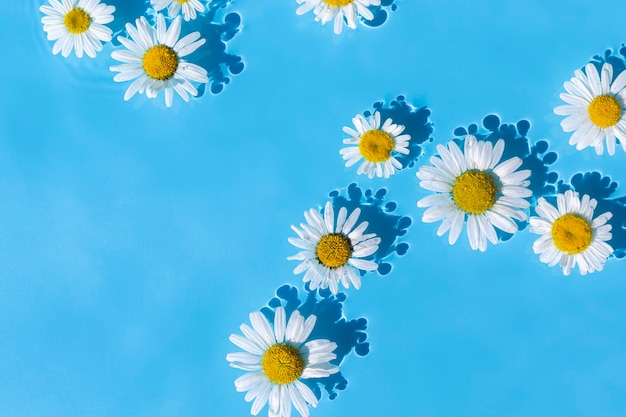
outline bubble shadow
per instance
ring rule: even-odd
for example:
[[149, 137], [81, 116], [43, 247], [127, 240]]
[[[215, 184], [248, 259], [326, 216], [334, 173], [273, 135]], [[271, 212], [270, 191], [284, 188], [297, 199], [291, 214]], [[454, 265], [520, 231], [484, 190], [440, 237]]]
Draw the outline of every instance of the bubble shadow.
[[[335, 213], [342, 207], [346, 207], [349, 213], [357, 207], [361, 209], [359, 223], [365, 221], [369, 223], [365, 233], [376, 233], [381, 239], [378, 251], [369, 258], [378, 264], [377, 272], [383, 276], [389, 274], [392, 269], [392, 264], [384, 260], [393, 254], [404, 256], [409, 251], [409, 244], [405, 242], [398, 242], [399, 238], [405, 235], [412, 223], [412, 219], [407, 216], [401, 216], [394, 213], [397, 208], [397, 203], [393, 201], [384, 201], [387, 191], [384, 187], [373, 192], [370, 188], [363, 191], [356, 183], [352, 183], [344, 190], [333, 190], [329, 194]], [[360, 271], [361, 275], [365, 275], [367, 271]]]
[[[421, 145], [426, 142], [432, 142], [433, 124], [430, 120], [431, 110], [425, 107], [416, 108], [407, 102], [405, 96], [399, 95], [386, 107], [383, 101], [375, 102], [372, 106], [374, 110], [380, 112], [382, 124], [386, 119], [391, 118], [393, 123], [402, 125], [406, 128], [403, 133], [412, 136], [408, 147], [409, 151], [409, 155], [398, 154], [393, 156], [402, 164], [402, 169], [412, 168], [423, 152]], [[367, 118], [374, 112], [368, 110], [362, 113]]]
[[610, 212], [614, 215], [608, 222], [612, 227], [612, 239], [607, 242], [614, 250], [613, 257], [620, 259], [626, 257], [626, 197], [609, 198], [614, 194], [618, 187], [618, 183], [613, 181], [609, 176], [603, 176], [601, 172], [593, 171], [594, 172], [578, 173], [572, 176], [569, 184], [560, 181], [558, 185], [559, 193], [563, 193], [567, 190], [572, 189], [582, 195], [586, 194], [597, 200], [597, 206], [594, 212], [594, 217], [606, 212]]
[[[467, 127], [458, 127], [454, 130], [455, 142], [462, 148], [463, 139], [469, 134], [474, 135], [477, 139], [489, 141], [494, 144], [500, 139], [505, 140], [505, 147], [501, 162], [516, 156], [523, 160], [519, 170], [527, 169], [531, 171], [529, 188], [532, 192], [531, 205], [537, 198], [549, 194], [553, 194], [556, 190], [556, 184], [558, 180], [558, 173], [548, 168], [558, 160], [557, 152], [549, 151], [549, 142], [541, 139], [532, 145], [527, 135], [531, 126], [530, 122], [522, 119], [515, 124], [508, 124], [502, 123], [500, 117], [494, 113], [484, 117], [481, 130], [477, 124], [473, 123]], [[495, 229], [500, 241], [508, 240], [514, 235]], [[514, 219], [520, 231], [529, 226], [527, 221], [522, 222]]]
[[[359, 356], [366, 356], [369, 352], [369, 342], [367, 342], [367, 320], [363, 318], [347, 320], [343, 314], [343, 304], [347, 298], [343, 292], [333, 296], [329, 289], [309, 291], [303, 303], [300, 299], [297, 288], [289, 285], [283, 285], [276, 290], [276, 296], [269, 301], [267, 307], [262, 307], [261, 312], [273, 323], [276, 308], [282, 305], [285, 309], [287, 318], [297, 309], [305, 319], [313, 313], [318, 319], [309, 339], [328, 339], [338, 345], [334, 352], [338, 357], [330, 363], [340, 365], [346, 356], [352, 352]], [[322, 378], [306, 379], [302, 381], [313, 390], [317, 398], [321, 398], [321, 388], [325, 390], [331, 400], [336, 398], [338, 391], [345, 390], [348, 382], [340, 370], [338, 373]]]
[[361, 22], [365, 25], [369, 27], [379, 27], [384, 24], [387, 20], [389, 16], [391, 11], [396, 11], [397, 7], [396, 0], [381, 0], [381, 4], [378, 6], [372, 6], [368, 7], [375, 17], [371, 20], [366, 20], [361, 17]]
[[[195, 20], [187, 21], [182, 21], [181, 37], [193, 32], [200, 32], [202, 37], [207, 42], [184, 59], [198, 65], [207, 70], [211, 94], [219, 94], [231, 80], [231, 75], [237, 75], [244, 71], [245, 66], [241, 57], [227, 52], [227, 43], [234, 38], [241, 28], [241, 15], [235, 12], [226, 13], [221, 19], [222, 10], [231, 4], [232, 0], [213, 0], [206, 6], [205, 13], [199, 13]], [[134, 24], [137, 18], [144, 15], [154, 25], [156, 21], [156, 13], [148, 1], [136, 2], [115, 0], [111, 3], [116, 6], [115, 19], [111, 25], [114, 35], [112, 42], [114, 46], [120, 46], [117, 35], [128, 36], [124, 27], [126, 23]], [[195, 98], [201, 98], [206, 92], [206, 84], [202, 84], [197, 87], [198, 93]], [[162, 11], [168, 23], [172, 21], [167, 15], [166, 9]]]

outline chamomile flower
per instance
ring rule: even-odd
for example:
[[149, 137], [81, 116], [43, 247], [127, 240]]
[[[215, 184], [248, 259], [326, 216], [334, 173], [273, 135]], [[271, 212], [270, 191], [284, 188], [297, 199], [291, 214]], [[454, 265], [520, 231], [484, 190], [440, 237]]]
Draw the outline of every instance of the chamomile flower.
[[366, 220], [356, 226], [361, 210], [357, 206], [348, 217], [347, 209], [343, 207], [339, 210], [336, 222], [332, 205], [330, 201], [325, 204], [323, 217], [313, 208], [303, 213], [307, 224], [301, 223], [299, 228], [291, 226], [299, 238], [289, 238], [289, 243], [303, 250], [295, 255], [288, 257], [289, 260], [297, 260], [302, 262], [292, 271], [296, 274], [306, 271], [302, 281], [310, 283], [310, 289], [313, 290], [319, 287], [323, 289], [329, 287], [333, 294], [337, 294], [339, 281], [346, 289], [352, 284], [357, 290], [362, 286], [358, 270], [369, 271], [376, 270], [378, 266], [375, 262], [363, 259], [375, 253], [378, 249], [381, 238], [374, 233], [364, 234], [369, 224]]
[[530, 205], [526, 198], [532, 195], [527, 178], [531, 175], [530, 170], [517, 170], [522, 164], [522, 160], [517, 156], [500, 163], [505, 147], [504, 139], [498, 140], [495, 145], [488, 141], [477, 140], [474, 135], [468, 135], [464, 141], [464, 153], [454, 141], [449, 142], [447, 146], [437, 145], [439, 156], [434, 156], [429, 159], [433, 166], [421, 166], [416, 175], [421, 180], [420, 186], [435, 193], [418, 201], [417, 207], [429, 207], [424, 213], [422, 219], [425, 223], [443, 220], [436, 233], [439, 237], [449, 231], [449, 244], [455, 244], [466, 220], [469, 243], [473, 250], [486, 251], [488, 239], [493, 245], [499, 243], [495, 228], [511, 234], [518, 232], [518, 227], [514, 220], [524, 221], [528, 218], [525, 211]]
[[50, 6], [44, 5], [38, 9], [47, 16], [42, 17], [43, 28], [47, 35], [48, 40], [56, 40], [52, 50], [55, 55], [61, 52], [63, 57], [68, 57], [73, 49], [77, 58], [82, 58], [84, 52], [87, 56], [94, 58], [97, 52], [102, 50], [102, 42], [109, 42], [112, 38], [112, 30], [105, 25], [113, 21], [114, 6], [110, 6], [95, 0], [49, 0]]
[[542, 235], [533, 243], [533, 249], [535, 253], [540, 255], [540, 260], [552, 267], [559, 263], [563, 270], [564, 275], [569, 275], [571, 270], [578, 265], [579, 270], [582, 275], [603, 270], [603, 265], [613, 252], [613, 248], [606, 242], [612, 239], [611, 226], [607, 221], [612, 218], [612, 213], [606, 212], [594, 218], [593, 214], [598, 202], [584, 194], [581, 200], [577, 192], [569, 190], [562, 194], [557, 194], [557, 208], [547, 202], [543, 197], [538, 199], [536, 210], [539, 217], [530, 217], [530, 231]]
[[592, 145], [599, 156], [604, 152], [604, 140], [609, 155], [614, 155], [617, 138], [626, 152], [626, 120], [624, 112], [626, 105], [626, 71], [621, 72], [613, 81], [613, 68], [611, 64], [604, 62], [600, 75], [595, 66], [590, 63], [585, 66], [585, 72], [576, 69], [575, 76], [563, 84], [567, 93], [560, 94], [560, 98], [568, 104], [559, 106], [554, 109], [555, 114], [567, 117], [560, 123], [565, 132], [574, 132], [570, 138], [569, 143], [576, 146], [577, 151]]
[[376, 111], [367, 121], [361, 114], [357, 114], [352, 120], [356, 130], [346, 126], [342, 130], [352, 138], [344, 139], [343, 143], [350, 145], [340, 150], [344, 160], [347, 160], [346, 167], [350, 167], [363, 159], [364, 160], [357, 170], [357, 174], [367, 174], [370, 179], [375, 176], [387, 178], [395, 172], [394, 168], [401, 169], [402, 165], [393, 155], [392, 153], [409, 154], [408, 144], [411, 138], [408, 134], [401, 135], [405, 126], [393, 124], [392, 120], [387, 118], [381, 127], [380, 113]]
[[349, 29], [355, 29], [357, 20], [359, 15], [366, 20], [373, 20], [375, 15], [367, 8], [370, 6], [380, 6], [381, 0], [295, 0], [301, 5], [296, 12], [298, 15], [302, 15], [312, 10], [314, 11], [316, 21], [320, 21], [324, 24], [334, 19], [334, 32], [339, 35], [342, 30], [344, 18]]
[[136, 94], [145, 92], [148, 98], [155, 98], [159, 91], [164, 91], [166, 106], [171, 107], [173, 99], [173, 92], [176, 91], [185, 101], [189, 101], [189, 93], [193, 96], [197, 95], [197, 91], [190, 81], [201, 83], [208, 83], [207, 71], [198, 65], [187, 62], [182, 58], [190, 54], [205, 43], [205, 39], [200, 39], [200, 32], [193, 32], [180, 39], [181, 25], [181, 16], [176, 16], [168, 29], [163, 14], [157, 14], [156, 29], [150, 26], [144, 16], [136, 20], [136, 26], [126, 23], [126, 29], [132, 40], [122, 36], [117, 38], [127, 50], [113, 51], [111, 57], [125, 64], [110, 67], [111, 71], [119, 72], [113, 79], [118, 82], [133, 80], [125, 93], [124, 100], [128, 100]]
[[173, 17], [178, 16], [181, 12], [185, 21], [193, 20], [196, 19], [197, 13], [201, 13], [204, 12], [205, 8], [204, 4], [198, 0], [150, 0], [152, 6], [153, 6], [156, 12], [167, 8], [169, 17]]
[[337, 357], [334, 351], [338, 345], [325, 339], [315, 339], [307, 341], [316, 324], [316, 315], [311, 315], [305, 320], [296, 309], [286, 323], [285, 309], [281, 306], [276, 309], [273, 327], [262, 313], [253, 311], [250, 315], [251, 327], [243, 323], [240, 328], [244, 336], [233, 334], [229, 337], [230, 341], [246, 352], [229, 353], [226, 358], [232, 367], [248, 372], [235, 380], [236, 391], [246, 392], [245, 399], [248, 403], [254, 400], [251, 410], [252, 415], [257, 415], [269, 400], [269, 417], [291, 417], [292, 404], [303, 417], [309, 417], [307, 403], [315, 408], [318, 403], [316, 396], [301, 380], [312, 378], [323, 378], [338, 372], [338, 367], [329, 363]]

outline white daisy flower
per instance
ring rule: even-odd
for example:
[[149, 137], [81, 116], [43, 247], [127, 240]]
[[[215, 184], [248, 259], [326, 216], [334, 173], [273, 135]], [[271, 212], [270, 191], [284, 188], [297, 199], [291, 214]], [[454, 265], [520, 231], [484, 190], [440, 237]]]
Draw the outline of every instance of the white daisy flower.
[[82, 58], [84, 51], [89, 57], [94, 58], [97, 52], [102, 50], [102, 42], [109, 42], [112, 38], [112, 30], [105, 25], [113, 21], [114, 6], [110, 6], [95, 0], [49, 0], [50, 6], [43, 5], [38, 9], [46, 15], [41, 20], [48, 40], [56, 40], [52, 50], [55, 55], [61, 52], [63, 57], [68, 57], [73, 49], [77, 58]]
[[352, 137], [342, 140], [344, 144], [352, 145], [339, 150], [346, 161], [346, 167], [350, 167], [362, 159], [365, 161], [357, 169], [357, 174], [367, 174], [370, 179], [375, 176], [387, 178], [395, 172], [394, 167], [401, 170], [402, 164], [391, 154], [394, 152], [409, 155], [408, 145], [411, 138], [408, 134], [400, 135], [405, 130], [405, 126], [393, 124], [392, 120], [387, 118], [381, 127], [380, 113], [377, 111], [369, 118], [369, 122], [359, 113], [352, 120], [356, 130], [349, 127], [343, 127], [343, 131]]
[[160, 90], [164, 90], [166, 106], [171, 107], [173, 99], [173, 92], [176, 91], [185, 101], [189, 101], [189, 93], [193, 96], [197, 95], [197, 90], [190, 82], [208, 83], [207, 70], [197, 65], [188, 62], [181, 58], [188, 55], [205, 43], [205, 39], [200, 39], [200, 32], [194, 32], [179, 39], [181, 30], [181, 16], [175, 17], [168, 29], [163, 14], [157, 14], [157, 20], [156, 29], [150, 26], [144, 16], [136, 20], [136, 27], [128, 23], [126, 29], [132, 40], [121, 36], [116, 37], [127, 50], [113, 51], [111, 57], [125, 64], [110, 67], [111, 71], [119, 72], [113, 79], [118, 82], [122, 82], [135, 79], [128, 88], [123, 99], [128, 100], [138, 92], [142, 94], [145, 90], [147, 98], [155, 98]]
[[316, 323], [316, 315], [311, 315], [305, 320], [296, 309], [292, 314], [286, 324], [286, 312], [282, 306], [276, 309], [273, 329], [264, 315], [259, 312], [251, 312], [250, 317], [252, 328], [245, 324], [239, 326], [244, 336], [233, 334], [228, 339], [246, 352], [230, 353], [226, 357], [232, 366], [249, 372], [234, 380], [237, 392], [247, 392], [244, 399], [248, 402], [254, 400], [251, 410], [252, 415], [257, 415], [269, 400], [269, 417], [290, 417], [292, 404], [303, 417], [309, 417], [307, 403], [314, 407], [319, 403], [315, 395], [301, 380], [312, 378], [324, 378], [339, 371], [338, 367], [329, 363], [337, 357], [334, 351], [338, 345], [325, 339], [316, 339], [307, 341]]
[[198, 0], [150, 0], [151, 4], [156, 12], [167, 8], [169, 17], [173, 18], [179, 15], [181, 11], [185, 21], [193, 20], [196, 19], [197, 13], [203, 13], [206, 7]]
[[554, 109], [555, 114], [567, 117], [560, 123], [565, 132], [574, 132], [568, 141], [572, 145], [576, 145], [576, 149], [580, 150], [592, 145], [599, 156], [604, 150], [603, 143], [605, 139], [608, 153], [612, 156], [615, 152], [616, 139], [618, 139], [626, 152], [626, 120], [624, 113], [626, 102], [626, 71], [621, 72], [613, 82], [613, 68], [611, 64], [604, 63], [599, 75], [595, 66], [590, 63], [585, 66], [585, 74], [580, 70], [575, 70], [575, 77], [563, 84], [567, 92], [560, 94], [560, 98], [568, 104], [559, 106]]
[[603, 265], [613, 252], [613, 248], [606, 242], [612, 239], [611, 230], [612, 226], [606, 222], [613, 217], [611, 212], [606, 212], [594, 218], [593, 213], [597, 205], [597, 201], [584, 194], [580, 200], [577, 192], [569, 190], [562, 194], [558, 194], [556, 208], [543, 198], [539, 198], [536, 210], [540, 217], [530, 217], [530, 231], [542, 235], [533, 245], [534, 252], [540, 255], [540, 260], [552, 267], [558, 263], [563, 269], [564, 275], [569, 275], [572, 268], [578, 265], [579, 270], [582, 275], [603, 270]]
[[370, 6], [378, 6], [381, 4], [380, 0], [295, 0], [301, 5], [296, 12], [298, 15], [302, 15], [312, 10], [314, 11], [316, 21], [320, 21], [324, 24], [334, 19], [334, 32], [339, 35], [342, 30], [344, 18], [345, 18], [347, 25], [350, 29], [355, 29], [358, 14], [366, 20], [373, 20], [375, 15], [367, 8]]
[[517, 170], [522, 164], [522, 160], [517, 156], [500, 163], [504, 150], [505, 144], [503, 139], [498, 140], [495, 145], [488, 141], [477, 140], [474, 135], [468, 135], [464, 140], [464, 153], [454, 141], [449, 142], [447, 146], [437, 145], [439, 156], [434, 156], [429, 159], [433, 166], [421, 166], [416, 175], [421, 180], [420, 187], [437, 193], [418, 200], [417, 207], [430, 207], [423, 213], [422, 222], [433, 222], [443, 220], [436, 233], [439, 237], [449, 231], [449, 243], [454, 245], [460, 234], [464, 223], [467, 218], [467, 232], [471, 249], [485, 251], [487, 247], [487, 239], [493, 244], [499, 243], [495, 228], [511, 234], [518, 232], [518, 227], [514, 220], [525, 221], [528, 215], [523, 211], [531, 205], [524, 199], [532, 195], [527, 178], [532, 174], [530, 170]]
[[323, 218], [317, 210], [313, 208], [303, 213], [307, 224], [301, 223], [299, 229], [292, 225], [291, 227], [300, 237], [288, 239], [291, 244], [303, 250], [295, 255], [288, 257], [289, 260], [296, 260], [303, 261], [292, 271], [296, 274], [306, 271], [302, 281], [310, 283], [310, 289], [314, 290], [319, 287], [323, 289], [329, 287], [333, 294], [337, 294], [339, 281], [346, 289], [352, 284], [356, 289], [360, 288], [361, 282], [358, 270], [371, 271], [376, 270], [378, 266], [374, 261], [362, 259], [375, 253], [378, 249], [381, 238], [377, 237], [375, 233], [363, 234], [369, 224], [366, 220], [355, 227], [361, 211], [357, 206], [348, 217], [346, 208], [342, 207], [339, 211], [335, 225], [334, 211], [330, 200], [325, 206]]

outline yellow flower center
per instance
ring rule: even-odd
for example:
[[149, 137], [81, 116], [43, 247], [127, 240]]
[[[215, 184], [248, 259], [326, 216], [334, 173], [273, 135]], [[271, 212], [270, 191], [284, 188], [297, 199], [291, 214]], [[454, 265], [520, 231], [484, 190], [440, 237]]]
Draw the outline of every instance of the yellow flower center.
[[352, 255], [352, 247], [350, 239], [346, 236], [340, 233], [331, 233], [323, 236], [318, 243], [315, 251], [318, 259], [322, 264], [330, 268], [336, 268], [345, 265]]
[[189, 0], [176, 0], [179, 2], [177, 3], [183, 4], [187, 3]]
[[492, 208], [496, 201], [497, 186], [492, 176], [483, 171], [471, 170], [463, 173], [456, 178], [453, 185], [452, 192], [453, 200], [459, 208], [467, 213], [474, 214], [481, 214]]
[[601, 95], [594, 98], [588, 106], [588, 112], [591, 122], [595, 125], [601, 128], [607, 128], [615, 125], [620, 121], [622, 114], [622, 108], [619, 102], [615, 97], [608, 95]]
[[178, 67], [179, 59], [175, 51], [171, 47], [164, 45], [156, 45], [147, 50], [143, 57], [143, 68], [146, 74], [152, 79], [164, 81], [173, 77]]
[[287, 344], [275, 344], [268, 349], [264, 354], [261, 361], [262, 369], [269, 381], [276, 384], [287, 384], [296, 381], [301, 375], [304, 369], [304, 360], [299, 350]]
[[593, 233], [590, 223], [584, 218], [577, 214], [569, 213], [556, 219], [552, 225], [551, 234], [555, 247], [561, 251], [571, 255], [578, 254], [586, 250], [590, 245], [592, 241]]
[[334, 6], [341, 7], [347, 6], [349, 4], [353, 3], [354, 0], [321, 0], [325, 3], [330, 6]]
[[394, 147], [394, 142], [392, 137], [387, 132], [377, 129], [366, 131], [362, 136], [361, 135], [358, 147], [361, 154], [366, 160], [375, 163], [387, 161]]
[[69, 33], [76, 34], [80, 34], [86, 32], [89, 28], [92, 21], [91, 17], [86, 11], [81, 8], [77, 7], [67, 12], [64, 17], [63, 21]]

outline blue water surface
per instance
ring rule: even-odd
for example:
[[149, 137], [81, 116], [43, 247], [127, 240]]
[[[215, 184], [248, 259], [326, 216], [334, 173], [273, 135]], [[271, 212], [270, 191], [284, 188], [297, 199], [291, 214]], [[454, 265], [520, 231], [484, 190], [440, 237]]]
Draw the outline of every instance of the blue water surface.
[[[464, 233], [454, 247], [435, 234], [438, 224], [424, 224], [415, 202], [426, 195], [414, 173], [442, 144], [459, 137], [455, 129], [475, 125], [489, 136], [484, 117], [495, 113], [500, 123], [523, 128], [510, 139], [523, 141], [543, 183], [533, 193], [572, 189], [597, 191], [604, 207], [614, 207], [625, 194], [626, 155], [619, 146], [614, 157], [571, 148], [554, 112], [565, 81], [594, 57], [626, 43], [622, 0], [582, 1], [385, 0], [376, 11], [377, 21], [335, 36], [331, 24], [319, 25], [312, 13], [296, 16], [297, 1], [225, 1], [212, 20], [196, 24], [213, 46], [197, 56], [210, 70], [211, 84], [188, 104], [176, 97], [168, 110], [161, 95], [153, 101], [141, 94], [124, 103], [125, 83], [113, 83], [111, 43], [95, 59], [53, 56], [41, 24], [40, 1], [7, 2], [2, 26], [4, 87], [0, 104], [0, 417], [248, 416], [251, 408], [232, 383], [242, 372], [229, 367], [224, 355], [238, 350], [227, 338], [256, 310], [281, 302], [276, 293], [286, 284], [296, 288], [304, 304], [307, 292], [288, 257], [298, 251], [286, 241], [309, 207], [321, 207], [329, 200], [353, 208], [362, 203], [384, 222], [387, 239], [379, 270], [362, 276], [362, 290], [349, 289], [340, 299], [346, 323], [354, 323], [354, 351], [341, 359], [341, 381], [319, 386], [320, 403], [311, 416], [536, 417], [626, 416], [626, 284], [623, 259], [610, 258], [601, 274], [563, 276], [559, 268], [548, 268], [531, 249], [536, 236], [526, 228], [483, 253], [471, 251]], [[420, 140], [403, 163], [404, 169], [387, 180], [356, 176], [356, 166], [346, 169], [338, 150], [355, 114], [383, 109], [406, 120]], [[127, 0], [122, 16], [134, 20], [147, 5]], [[114, 21], [120, 31], [125, 21]]]

